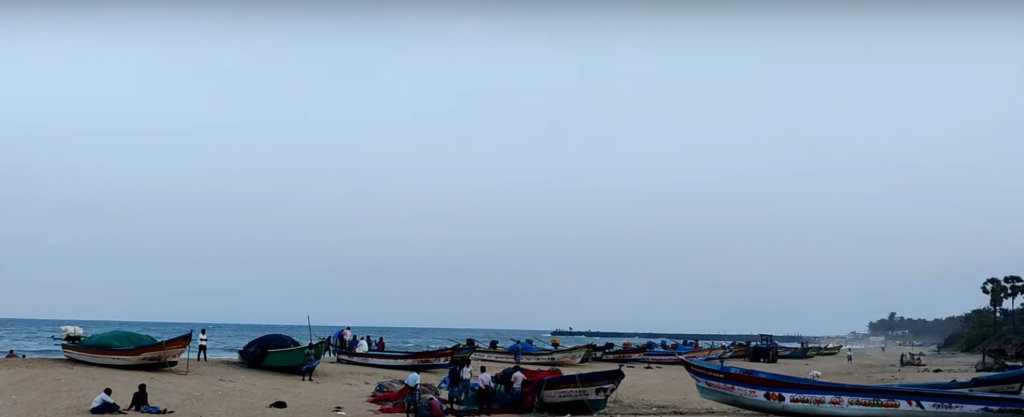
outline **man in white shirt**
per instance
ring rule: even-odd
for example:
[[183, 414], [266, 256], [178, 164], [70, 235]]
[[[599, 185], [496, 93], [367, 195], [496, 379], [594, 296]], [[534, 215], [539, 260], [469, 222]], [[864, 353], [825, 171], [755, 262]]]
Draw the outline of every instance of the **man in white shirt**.
[[420, 378], [419, 371], [415, 371], [409, 375], [405, 381], [405, 384], [408, 389], [407, 395], [405, 398], [405, 404], [406, 416], [408, 417], [412, 414], [414, 416], [418, 414], [418, 410], [420, 398], [420, 390], [419, 392]]
[[207, 354], [207, 337], [205, 329], [201, 329], [201, 332], [199, 336], [199, 344], [197, 354], [197, 363], [200, 359], [200, 355], [204, 360], [204, 361], [208, 361]]
[[366, 340], [364, 339], [360, 339], [355, 350], [356, 353], [366, 353], [368, 350], [368, 344]]
[[486, 415], [490, 416], [492, 411], [491, 404], [491, 400], [494, 390], [491, 376], [488, 374], [485, 366], [481, 366], [480, 370], [481, 372], [478, 378], [478, 385], [479, 387], [477, 395], [479, 405], [478, 406], [478, 411], [482, 414], [484, 409], [487, 410]]
[[116, 404], [110, 396], [112, 392], [111, 388], [106, 388], [103, 392], [95, 398], [90, 407], [90, 414], [128, 414], [120, 410], [120, 406]]
[[521, 395], [522, 389], [522, 384], [526, 379], [525, 375], [521, 371], [520, 367], [518, 365], [514, 367], [515, 372], [511, 378], [513, 385], [511, 395], [516, 396]]

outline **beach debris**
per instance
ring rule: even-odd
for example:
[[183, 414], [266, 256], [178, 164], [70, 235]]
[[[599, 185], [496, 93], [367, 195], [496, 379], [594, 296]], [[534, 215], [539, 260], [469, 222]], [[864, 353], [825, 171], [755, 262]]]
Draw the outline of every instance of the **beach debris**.
[[648, 365], [643, 368], [644, 369], [655, 369], [650, 365]]
[[821, 378], [822, 377], [822, 373], [818, 371], [812, 371], [808, 373], [808, 378], [812, 379], [813, 380], [817, 380]]
[[936, 373], [945, 372], [941, 369], [935, 369], [931, 371], [934, 373]]
[[287, 403], [283, 401], [275, 401], [269, 405], [268, 408], [272, 408], [283, 409], [287, 408]]
[[661, 366], [655, 366], [655, 368], [659, 369], [663, 369], [662, 368]]

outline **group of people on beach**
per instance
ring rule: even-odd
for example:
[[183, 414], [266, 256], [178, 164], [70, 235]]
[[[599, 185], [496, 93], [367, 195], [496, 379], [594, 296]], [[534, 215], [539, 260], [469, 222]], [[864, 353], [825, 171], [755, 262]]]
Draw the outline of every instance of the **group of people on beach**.
[[349, 326], [334, 338], [328, 338], [330, 348], [328, 349], [327, 354], [336, 356], [341, 352], [346, 352], [365, 353], [369, 351], [385, 351], [386, 344], [382, 336], [374, 343], [372, 336], [367, 335], [361, 338], [354, 334]]
[[90, 413], [99, 415], [102, 414], [127, 414], [125, 410], [131, 411], [133, 409], [142, 413], [151, 414], [170, 414], [175, 412], [167, 409], [156, 406], [150, 405], [148, 401], [148, 394], [146, 384], [139, 384], [137, 393], [135, 392], [129, 405], [126, 409], [122, 409], [112, 398], [113, 392], [111, 388], [107, 388], [94, 399], [90, 406]]
[[[455, 414], [455, 406], [461, 404], [472, 388], [471, 384], [473, 373], [470, 359], [454, 363], [449, 369], [447, 379], [449, 414]], [[476, 389], [478, 408], [478, 415], [485, 415], [490, 416], [492, 412], [492, 400], [495, 390], [492, 377], [487, 371], [486, 366], [481, 366]], [[418, 415], [421, 398], [419, 371], [414, 371], [405, 379], [405, 386], [407, 394], [404, 400], [406, 417]], [[522, 385], [527, 380], [520, 367], [516, 364], [511, 380], [512, 386], [509, 394], [515, 397], [522, 394]], [[441, 402], [434, 397], [430, 397], [425, 407], [428, 414], [432, 417], [441, 417], [445, 414]]]

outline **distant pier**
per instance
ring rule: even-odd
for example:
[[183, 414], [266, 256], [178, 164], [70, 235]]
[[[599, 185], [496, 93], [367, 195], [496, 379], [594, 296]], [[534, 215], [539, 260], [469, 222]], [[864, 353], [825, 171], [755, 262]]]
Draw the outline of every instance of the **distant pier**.
[[[760, 336], [756, 334], [685, 334], [663, 333], [629, 332], [576, 331], [560, 330], [556, 330], [551, 333], [552, 337], [579, 337], [600, 338], [649, 339], [665, 339], [683, 341], [683, 340], [716, 341], [734, 341], [738, 342], [749, 341], [760, 341]], [[816, 337], [807, 336], [775, 335], [773, 337], [774, 341], [781, 343], [797, 343], [805, 341], [813, 341]]]

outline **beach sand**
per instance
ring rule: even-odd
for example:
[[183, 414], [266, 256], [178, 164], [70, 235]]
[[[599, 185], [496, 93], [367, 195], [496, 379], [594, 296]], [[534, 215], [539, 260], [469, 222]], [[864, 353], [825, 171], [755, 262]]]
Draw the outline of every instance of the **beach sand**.
[[[107, 386], [114, 390], [113, 398], [123, 406], [127, 405], [138, 384], [147, 383], [151, 403], [174, 410], [178, 416], [232, 417], [337, 415], [332, 412], [335, 406], [342, 406], [347, 416], [371, 416], [376, 408], [365, 400], [380, 380], [405, 379], [409, 372], [392, 371], [333, 363], [333, 358], [326, 358], [318, 369], [315, 383], [300, 381], [300, 377], [250, 369], [233, 360], [217, 360], [200, 363], [191, 361], [187, 375], [180, 375], [167, 370], [152, 372], [127, 371], [90, 366], [61, 359], [0, 359], [0, 416], [86, 416], [90, 402]], [[726, 364], [804, 377], [812, 370], [823, 373], [822, 380], [851, 383], [887, 383], [901, 381], [945, 381], [977, 376], [972, 366], [981, 358], [977, 355], [949, 354], [924, 356], [927, 367], [897, 369], [899, 353], [910, 352], [910, 348], [891, 347], [883, 354], [879, 348], [854, 350], [854, 365], [847, 365], [845, 354], [801, 360], [783, 360], [776, 364], [753, 364], [740, 360], [730, 361]], [[643, 363], [624, 368], [626, 378], [602, 415], [733, 415], [749, 413], [701, 399], [696, 392], [693, 381], [681, 366], [663, 366], [659, 369], [644, 369]], [[562, 368], [567, 373], [616, 368], [613, 364], [594, 363]], [[445, 375], [443, 370], [422, 373], [423, 382], [436, 383]], [[507, 365], [474, 361], [474, 366], [487, 365], [493, 373]], [[273, 409], [266, 407], [278, 399], [288, 403], [288, 409]], [[921, 372], [925, 369], [943, 369], [943, 373]], [[186, 368], [183, 361], [175, 371], [182, 374]]]

